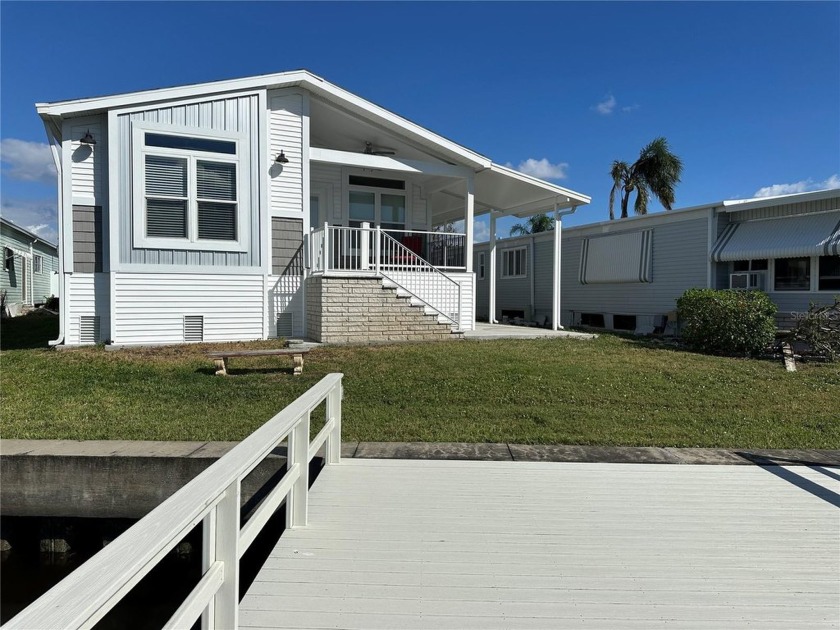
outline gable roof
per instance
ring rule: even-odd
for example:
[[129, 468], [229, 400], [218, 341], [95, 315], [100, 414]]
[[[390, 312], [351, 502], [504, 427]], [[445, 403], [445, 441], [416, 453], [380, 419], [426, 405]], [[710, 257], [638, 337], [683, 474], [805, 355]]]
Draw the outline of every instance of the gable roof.
[[0, 217], [0, 222], [10, 228], [17, 231], [30, 239], [30, 240], [42, 243], [47, 246], [57, 250], [57, 246], [51, 242], [29, 230], [26, 229], [14, 223], [3, 217]]

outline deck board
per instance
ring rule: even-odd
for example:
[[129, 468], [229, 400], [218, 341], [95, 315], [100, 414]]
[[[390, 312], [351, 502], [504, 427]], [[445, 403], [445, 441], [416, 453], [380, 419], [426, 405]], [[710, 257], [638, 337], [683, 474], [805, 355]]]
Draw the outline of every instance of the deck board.
[[311, 490], [309, 526], [285, 532], [240, 605], [240, 625], [244, 628], [662, 628], [840, 628], [840, 510], [831, 498], [840, 494], [837, 469], [791, 467], [782, 477], [761, 467], [648, 464], [607, 464], [353, 459], [325, 469]]

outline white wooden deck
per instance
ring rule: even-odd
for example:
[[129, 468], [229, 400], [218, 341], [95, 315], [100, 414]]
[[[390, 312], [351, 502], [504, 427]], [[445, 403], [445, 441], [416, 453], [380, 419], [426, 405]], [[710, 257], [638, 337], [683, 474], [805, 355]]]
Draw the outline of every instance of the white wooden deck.
[[311, 491], [308, 527], [285, 532], [240, 606], [240, 625], [244, 628], [482, 628], [623, 628], [792, 629], [840, 628], [840, 470], [793, 467], [781, 471], [788, 479], [756, 466], [734, 466], [378, 460], [354, 460], [324, 469]]

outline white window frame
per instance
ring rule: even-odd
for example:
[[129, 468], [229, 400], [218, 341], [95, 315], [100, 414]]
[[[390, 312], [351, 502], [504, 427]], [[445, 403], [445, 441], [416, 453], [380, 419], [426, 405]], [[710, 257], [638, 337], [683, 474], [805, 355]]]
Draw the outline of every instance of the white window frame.
[[[132, 130], [133, 243], [136, 248], [210, 251], [219, 252], [247, 252], [250, 239], [250, 174], [248, 154], [247, 137], [244, 133], [205, 129], [140, 121], [132, 121]], [[156, 155], [188, 159], [188, 186], [187, 237], [146, 237], [145, 155]], [[236, 164], [237, 189], [236, 240], [198, 239], [198, 209], [195, 171], [198, 160], [232, 163]], [[235, 155], [183, 149], [173, 149], [161, 147], [145, 147], [145, 132], [168, 135], [234, 142], [237, 146]]]
[[[519, 247], [509, 248], [501, 250], [501, 273], [500, 278], [505, 279], [527, 278], [528, 274], [528, 267], [527, 246], [521, 246]], [[512, 274], [508, 264], [508, 254], [512, 263], [515, 256], [521, 255], [518, 253], [521, 252], [522, 261], [521, 262], [521, 274]]]
[[485, 253], [481, 251], [478, 255], [478, 280], [485, 280]]
[[43, 256], [37, 254], [33, 254], [33, 273], [43, 274]]

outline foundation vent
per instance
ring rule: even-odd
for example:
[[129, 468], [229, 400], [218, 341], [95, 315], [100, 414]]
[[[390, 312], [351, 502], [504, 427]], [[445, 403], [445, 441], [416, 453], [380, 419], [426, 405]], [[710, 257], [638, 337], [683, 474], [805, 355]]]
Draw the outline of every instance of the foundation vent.
[[184, 317], [184, 341], [189, 342], [199, 342], [204, 340], [204, 315], [188, 315]]
[[100, 316], [80, 316], [79, 321], [80, 339], [80, 343], [96, 343], [99, 341], [100, 323]]

